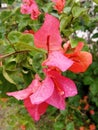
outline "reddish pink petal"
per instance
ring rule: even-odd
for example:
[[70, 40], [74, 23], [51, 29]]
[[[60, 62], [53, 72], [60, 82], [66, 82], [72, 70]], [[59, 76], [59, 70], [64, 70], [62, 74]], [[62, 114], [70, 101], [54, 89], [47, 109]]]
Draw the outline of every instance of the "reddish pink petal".
[[81, 51], [84, 45], [84, 43], [83, 42], [79, 42], [76, 48], [75, 49], [74, 53]]
[[59, 81], [62, 86], [62, 88], [63, 88], [65, 93], [65, 97], [69, 97], [77, 95], [77, 89], [75, 83], [70, 79], [63, 76], [62, 75], [62, 79], [61, 77]]
[[[61, 93], [62, 96], [66, 97], [75, 96], [77, 93], [77, 89], [75, 84], [72, 80], [61, 75], [61, 74], [54, 70], [55, 71], [51, 71], [47, 73], [54, 79], [55, 83], [55, 85], [59, 93]], [[63, 93], [64, 91], [64, 95]]]
[[31, 103], [30, 98], [28, 98], [24, 100], [24, 104], [29, 113], [34, 120], [38, 121], [40, 118], [40, 116], [44, 114], [45, 113], [48, 106], [47, 102], [46, 104], [45, 102], [38, 105], [34, 105]]
[[54, 51], [50, 53], [48, 59], [44, 61], [42, 65], [50, 66], [59, 68], [61, 71], [66, 71], [73, 63], [73, 61], [69, 59], [65, 56], [64, 56], [62, 52], [58, 51]]
[[65, 5], [65, 0], [52, 0], [55, 4], [54, 8], [60, 13], [62, 12]]
[[45, 81], [44, 79], [42, 83], [35, 93], [30, 96], [30, 97], [32, 104], [39, 104], [43, 102], [49, 98], [52, 94], [54, 90], [54, 85], [52, 80], [50, 79], [52, 78], [46, 77]]
[[62, 39], [61, 38], [59, 30], [59, 24], [60, 24], [58, 19], [51, 15], [47, 14], [45, 16], [45, 20], [43, 24], [39, 30], [34, 34], [34, 42], [36, 47], [41, 48], [48, 50], [57, 50], [61, 48]]
[[26, 87], [26, 89], [14, 92], [7, 92], [8, 97], [9, 96], [12, 96], [19, 100], [22, 100], [26, 98], [31, 94], [35, 92], [38, 88], [40, 84], [39, 80], [37, 79], [33, 80], [32, 82], [28, 87], [27, 89]]
[[61, 110], [64, 110], [65, 108], [65, 101], [63, 96], [59, 94], [57, 90], [55, 89], [52, 95], [49, 99], [46, 100], [47, 103]]
[[24, 14], [31, 14], [31, 19], [33, 19], [33, 20], [37, 18], [38, 18], [38, 17], [40, 14], [40, 12], [36, 3], [35, 0], [23, 0], [23, 4], [21, 6], [21, 13]]

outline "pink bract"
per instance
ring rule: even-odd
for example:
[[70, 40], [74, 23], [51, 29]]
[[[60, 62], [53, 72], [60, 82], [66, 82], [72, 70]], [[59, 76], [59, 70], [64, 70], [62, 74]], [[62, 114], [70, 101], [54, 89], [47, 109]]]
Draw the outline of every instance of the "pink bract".
[[[82, 49], [84, 45], [84, 43], [83, 42], [79, 42], [77, 46], [76, 47], [72, 49], [70, 43], [66, 43], [69, 45], [64, 44], [66, 45], [64, 47], [66, 51], [65, 52], [65, 56], [74, 61], [74, 62], [70, 68], [68, 69], [75, 73], [85, 72], [88, 68], [92, 62], [92, 57], [91, 53], [84, 51], [82, 51]], [[71, 50], [71, 52], [69, 53], [66, 52], [69, 50]]]
[[31, 14], [31, 19], [33, 19], [33, 20], [38, 18], [38, 17], [40, 14], [40, 12], [36, 3], [35, 0], [23, 0], [23, 4], [21, 6], [21, 13], [24, 14]]
[[64, 0], [50, 0], [54, 2], [54, 9], [55, 9], [60, 13], [63, 11], [65, 4], [66, 1]]
[[50, 67], [57, 67], [58, 68], [62, 71], [65, 71], [69, 68], [69, 66], [70, 68], [73, 63], [73, 61], [69, 59], [65, 56], [64, 55], [61, 51], [53, 51], [50, 53], [49, 54], [48, 58], [42, 63], [43, 67], [44, 65]]
[[44, 102], [40, 104], [32, 104], [30, 98], [26, 98], [28, 99], [24, 99], [24, 104], [29, 113], [34, 120], [37, 121], [41, 118], [39, 117], [45, 113], [48, 106], [48, 104]]
[[43, 24], [39, 30], [34, 34], [34, 43], [36, 47], [44, 49], [50, 51], [57, 50], [61, 49], [62, 38], [61, 38], [59, 30], [59, 24], [60, 26], [59, 20], [55, 17], [49, 14], [46, 14], [45, 17], [45, 19]]
[[59, 109], [64, 110], [65, 108], [65, 98], [68, 97], [73, 96], [77, 94], [77, 90], [75, 85], [73, 81], [68, 78], [65, 77], [60, 74], [59, 71], [55, 70], [52, 70], [50, 69], [46, 71], [46, 78], [41, 82], [39, 78], [37, 76], [32, 82], [26, 89], [15, 92], [8, 92], [7, 95], [12, 96], [13, 96], [19, 100], [19, 99], [24, 101], [24, 104], [30, 114], [34, 120], [39, 120], [41, 115], [44, 114], [49, 104]]

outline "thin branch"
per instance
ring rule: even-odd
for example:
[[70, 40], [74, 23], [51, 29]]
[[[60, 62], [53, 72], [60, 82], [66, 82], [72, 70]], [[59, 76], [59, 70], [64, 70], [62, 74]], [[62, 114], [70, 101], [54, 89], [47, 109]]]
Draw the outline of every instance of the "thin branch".
[[1, 61], [6, 58], [10, 57], [10, 56], [22, 53], [27, 53], [31, 50], [21, 50], [23, 51], [18, 51], [8, 54], [0, 56], [0, 61]]
[[5, 36], [6, 38], [9, 43], [16, 52], [16, 50], [14, 46], [10, 41], [6, 35]]

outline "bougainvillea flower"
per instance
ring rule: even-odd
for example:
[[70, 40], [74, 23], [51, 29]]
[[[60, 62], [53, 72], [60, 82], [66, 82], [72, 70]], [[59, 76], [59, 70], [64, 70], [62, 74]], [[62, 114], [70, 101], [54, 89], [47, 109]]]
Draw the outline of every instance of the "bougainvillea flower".
[[65, 0], [51, 0], [53, 1], [55, 5], [54, 4], [54, 9], [56, 9], [60, 14], [62, 12], [65, 5]]
[[53, 67], [57, 67], [58, 68], [62, 71], [66, 71], [71, 65], [72, 67], [73, 61], [69, 59], [65, 56], [64, 55], [61, 51], [51, 51], [53, 52], [49, 53], [49, 55], [47, 59], [41, 64], [44, 66]]
[[38, 120], [39, 120], [41, 115], [44, 114], [49, 104], [56, 107], [57, 108], [62, 110], [65, 109], [65, 98], [68, 97], [73, 96], [77, 94], [77, 90], [75, 85], [73, 81], [68, 78], [65, 77], [61, 75], [59, 71], [55, 70], [49, 70], [47, 71], [46, 72], [46, 77], [41, 83], [40, 79], [36, 78], [32, 81], [32, 82], [26, 89], [14, 92], [8, 92], [7, 95], [12, 96], [19, 100], [23, 100], [25, 106], [32, 117], [33, 119]]
[[[83, 51], [82, 50], [82, 49], [84, 45], [82, 42], [79, 42], [77, 46], [75, 46], [77, 47], [72, 49], [70, 43], [66, 43], [69, 45], [64, 44], [66, 45], [64, 47], [66, 51], [65, 53], [65, 56], [69, 58], [75, 62], [72, 64], [72, 66], [68, 69], [71, 71], [75, 73], [84, 72], [86, 71], [89, 66], [92, 62], [92, 56], [89, 52]], [[68, 53], [66, 52], [69, 51]]]
[[49, 51], [53, 50], [57, 50], [61, 48], [62, 39], [60, 35], [59, 28], [59, 24], [60, 26], [59, 20], [53, 16], [48, 14], [47, 15], [46, 13], [44, 22], [43, 24], [39, 30], [34, 34], [34, 43], [36, 47], [41, 48], [42, 48]]
[[51, 70], [51, 69], [47, 71], [47, 75], [53, 80], [55, 87], [54, 86], [54, 91], [50, 98], [49, 99], [48, 98], [46, 102], [51, 105], [61, 110], [64, 110], [65, 108], [65, 98], [68, 97], [75, 96], [77, 93], [77, 89], [74, 82], [72, 80], [61, 75], [61, 73], [60, 73], [56, 70]]
[[23, 100], [24, 102], [24, 104], [30, 114], [34, 120], [39, 120], [41, 115], [45, 113], [46, 109], [48, 106], [49, 105], [45, 102], [44, 101], [48, 99], [52, 94], [54, 89], [54, 85], [51, 78], [47, 77], [46, 76], [45, 81], [44, 79], [41, 83], [39, 78], [35, 78], [31, 83], [26, 89], [14, 92], [8, 92], [7, 94], [8, 96], [12, 96], [19, 100]]
[[23, 4], [21, 6], [21, 13], [24, 14], [31, 14], [31, 19], [33, 19], [33, 20], [38, 18], [38, 17], [40, 14], [40, 12], [36, 3], [35, 0], [23, 0]]

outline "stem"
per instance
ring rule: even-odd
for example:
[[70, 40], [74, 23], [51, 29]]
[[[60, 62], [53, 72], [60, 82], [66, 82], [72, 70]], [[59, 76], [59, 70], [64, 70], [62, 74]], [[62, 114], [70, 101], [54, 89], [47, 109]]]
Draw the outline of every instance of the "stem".
[[14, 46], [10, 41], [6, 35], [5, 36], [9, 43], [15, 51], [16, 51], [16, 50]]
[[8, 54], [1, 56], [0, 57], [0, 61], [1, 61], [6, 58], [11, 56], [14, 55], [22, 53], [28, 53], [30, 51], [28, 50], [21, 50], [23, 51], [18, 51]]

